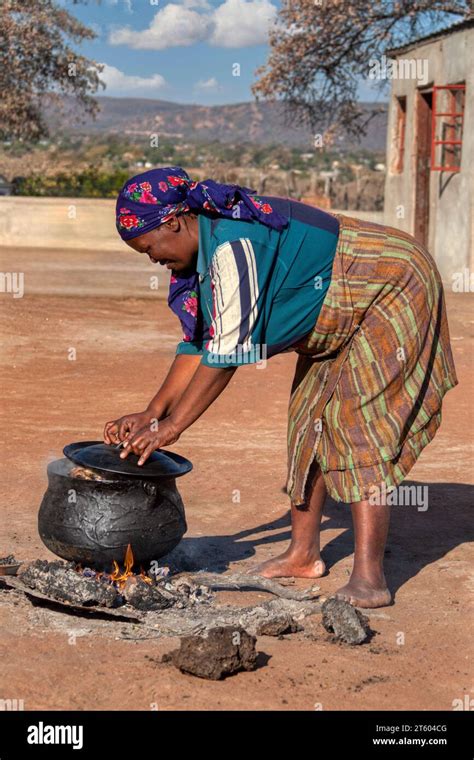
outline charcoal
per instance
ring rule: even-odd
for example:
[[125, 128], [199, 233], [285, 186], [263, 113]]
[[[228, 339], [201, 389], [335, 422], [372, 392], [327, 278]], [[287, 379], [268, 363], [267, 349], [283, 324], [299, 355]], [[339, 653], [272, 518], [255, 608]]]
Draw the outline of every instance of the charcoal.
[[22, 582], [30, 588], [38, 591], [52, 598], [84, 606], [95, 606], [116, 607], [124, 602], [114, 585], [95, 578], [85, 577], [76, 572], [74, 563], [58, 561], [34, 560], [18, 572]]
[[170, 653], [164, 660], [170, 662], [181, 671], [198, 677], [213, 680], [218, 680], [243, 670], [247, 671], [254, 670], [256, 666], [257, 653], [255, 648], [256, 638], [239, 626], [219, 626], [209, 630], [207, 636], [187, 636], [180, 639], [180, 648]]
[[131, 576], [125, 583], [122, 593], [127, 602], [136, 609], [143, 611], [160, 610], [165, 609], [171, 606], [173, 602], [162, 594], [157, 587], [148, 583], [139, 577]]
[[348, 602], [334, 598], [330, 598], [324, 602], [321, 609], [322, 613], [322, 624], [327, 631], [333, 634], [335, 639], [339, 640], [352, 645], [356, 645], [361, 644], [369, 638], [372, 632], [369, 626], [368, 618]]
[[11, 554], [4, 557], [0, 558], [0, 565], [10, 565], [18, 563], [13, 554]]
[[87, 567], [83, 569], [82, 573], [84, 577], [90, 577], [94, 578], [98, 575], [98, 571], [95, 570], [88, 567]]
[[260, 622], [257, 627], [257, 635], [277, 636], [281, 635], [294, 633], [299, 631], [302, 627], [288, 614], [282, 613], [282, 614]]

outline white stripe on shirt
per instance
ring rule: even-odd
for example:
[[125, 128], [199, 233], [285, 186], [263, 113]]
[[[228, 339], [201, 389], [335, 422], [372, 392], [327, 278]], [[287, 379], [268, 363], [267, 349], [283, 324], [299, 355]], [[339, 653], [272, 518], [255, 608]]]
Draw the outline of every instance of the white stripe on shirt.
[[239, 241], [242, 246], [245, 258], [245, 271], [248, 283], [249, 293], [249, 302], [246, 307], [246, 313], [242, 315], [239, 269], [231, 242], [227, 242], [218, 246], [212, 258], [210, 269], [210, 273], [213, 290], [213, 295], [215, 315], [211, 315], [214, 335], [206, 346], [207, 350], [218, 355], [233, 354], [237, 348], [243, 319], [248, 318], [248, 329], [242, 343], [242, 350], [249, 351], [252, 346], [252, 331], [256, 321], [258, 309], [257, 302], [259, 293], [255, 255], [251, 241], [247, 238], [243, 238]]

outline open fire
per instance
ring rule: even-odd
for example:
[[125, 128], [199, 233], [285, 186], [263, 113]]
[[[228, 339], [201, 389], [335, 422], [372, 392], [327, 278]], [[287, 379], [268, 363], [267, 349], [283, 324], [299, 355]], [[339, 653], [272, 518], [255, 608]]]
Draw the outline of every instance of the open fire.
[[[84, 568], [79, 564], [76, 567], [76, 571], [86, 577], [93, 578], [114, 584], [119, 591], [123, 590], [128, 579], [132, 577], [137, 577], [151, 585], [153, 584], [153, 579], [145, 573], [143, 567], [140, 568], [140, 573], [134, 573], [133, 569], [135, 562], [131, 545], [129, 543], [125, 553], [123, 569], [121, 569], [117, 561], [113, 559], [113, 570], [110, 574], [105, 571], [96, 571], [88, 567]], [[159, 576], [166, 576], [169, 572], [168, 568], [160, 568]]]
[[131, 545], [127, 546], [122, 568], [115, 560], [111, 572], [84, 567], [73, 562], [40, 560], [24, 563], [19, 570], [18, 577], [24, 585], [52, 599], [82, 607], [100, 607], [115, 608], [127, 605], [143, 612], [164, 610], [171, 607], [182, 608], [209, 601], [213, 595], [207, 587], [193, 582], [190, 578], [177, 575], [169, 578], [169, 567], [159, 567], [146, 573], [142, 566], [139, 572], [134, 572], [135, 561]]

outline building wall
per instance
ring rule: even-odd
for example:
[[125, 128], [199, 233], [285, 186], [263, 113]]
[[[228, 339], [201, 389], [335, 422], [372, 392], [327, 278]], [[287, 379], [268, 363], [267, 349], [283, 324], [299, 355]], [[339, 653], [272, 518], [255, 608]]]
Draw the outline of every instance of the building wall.
[[[429, 249], [435, 259], [444, 281], [450, 282], [454, 273], [474, 268], [473, 246], [474, 192], [474, 81], [474, 29], [466, 29], [427, 44], [423, 44], [399, 56], [403, 59], [428, 59], [428, 85], [444, 85], [466, 81], [466, 91], [461, 172], [453, 173], [430, 171]], [[392, 85], [387, 138], [387, 173], [385, 189], [385, 222], [413, 234], [415, 206], [415, 104], [418, 82], [412, 79], [394, 80]], [[391, 166], [397, 114], [394, 102], [396, 96], [407, 96], [404, 169], [400, 174], [393, 173]], [[399, 218], [397, 207], [404, 205], [405, 218]]]
[[[0, 246], [53, 249], [83, 249], [103, 251], [129, 251], [121, 240], [115, 228], [115, 201], [107, 199], [44, 198], [34, 197], [8, 196], [0, 198]], [[350, 211], [339, 212], [341, 213], [374, 222], [383, 223], [383, 212]]]
[[77, 248], [115, 251], [125, 249], [125, 245], [121, 240], [115, 228], [115, 201], [106, 199], [45, 198], [35, 197], [8, 196], [0, 198], [0, 245], [9, 246], [52, 248]]

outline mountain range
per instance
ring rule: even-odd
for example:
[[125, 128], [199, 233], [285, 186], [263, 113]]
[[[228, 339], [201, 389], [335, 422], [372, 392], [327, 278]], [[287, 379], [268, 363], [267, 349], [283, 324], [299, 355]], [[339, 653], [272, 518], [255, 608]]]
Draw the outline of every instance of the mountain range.
[[[288, 118], [281, 103], [275, 102], [245, 102], [236, 104], [207, 106], [177, 103], [161, 100], [131, 98], [97, 97], [100, 109], [95, 121], [89, 117], [81, 124], [78, 119], [78, 112], [74, 107], [67, 109], [69, 113], [61, 118], [61, 126], [66, 132], [97, 133], [117, 133], [136, 137], [156, 133], [162, 138], [175, 138], [190, 142], [219, 142], [238, 144], [246, 142], [265, 145], [278, 144], [312, 150], [314, 146], [314, 135], [305, 127]], [[341, 135], [334, 144], [334, 149], [345, 150], [360, 148], [375, 151], [385, 151], [387, 123], [387, 103], [361, 103], [363, 109], [369, 111], [373, 106], [380, 110], [369, 123], [366, 133], [359, 143], [347, 135]], [[46, 110], [47, 119], [57, 128], [57, 110], [49, 106]]]

